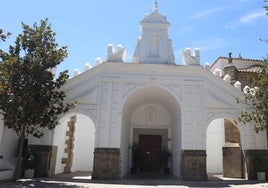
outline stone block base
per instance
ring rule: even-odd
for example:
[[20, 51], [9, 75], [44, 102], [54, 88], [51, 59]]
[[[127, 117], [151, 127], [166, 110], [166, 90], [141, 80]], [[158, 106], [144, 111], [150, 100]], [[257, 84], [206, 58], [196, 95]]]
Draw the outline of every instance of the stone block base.
[[92, 179], [118, 179], [120, 176], [120, 149], [116, 148], [95, 148], [94, 155], [94, 163], [93, 170]]
[[57, 153], [57, 146], [45, 145], [29, 145], [28, 148], [30, 148], [32, 150], [33, 154], [35, 154], [37, 158], [37, 162], [34, 169], [35, 171], [34, 176], [37, 177], [47, 177], [55, 174], [56, 159]]
[[206, 169], [206, 151], [204, 150], [185, 150], [183, 151], [182, 152], [182, 161], [181, 159], [182, 165], [182, 176], [183, 180], [200, 181], [204, 181], [208, 180]]
[[224, 147], [222, 148], [223, 154], [223, 175], [224, 177], [237, 178], [244, 178], [243, 171], [243, 163], [242, 152], [240, 147]]

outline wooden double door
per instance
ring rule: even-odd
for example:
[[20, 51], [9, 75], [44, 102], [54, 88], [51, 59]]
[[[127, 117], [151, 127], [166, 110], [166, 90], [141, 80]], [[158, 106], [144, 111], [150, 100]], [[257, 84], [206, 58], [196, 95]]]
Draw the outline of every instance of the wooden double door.
[[141, 172], [157, 172], [160, 170], [161, 164], [161, 156], [162, 140], [162, 136], [160, 135], [139, 135], [139, 139], [140, 159], [140, 168]]

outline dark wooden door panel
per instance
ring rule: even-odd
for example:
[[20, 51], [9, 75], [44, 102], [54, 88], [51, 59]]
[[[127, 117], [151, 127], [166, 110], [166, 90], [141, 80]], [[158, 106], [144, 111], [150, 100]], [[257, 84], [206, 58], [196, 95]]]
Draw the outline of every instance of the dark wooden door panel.
[[160, 168], [160, 164], [161, 144], [161, 139], [162, 141], [161, 135], [140, 135], [139, 139], [140, 157], [140, 167], [141, 171], [146, 172], [155, 172], [159, 170]]

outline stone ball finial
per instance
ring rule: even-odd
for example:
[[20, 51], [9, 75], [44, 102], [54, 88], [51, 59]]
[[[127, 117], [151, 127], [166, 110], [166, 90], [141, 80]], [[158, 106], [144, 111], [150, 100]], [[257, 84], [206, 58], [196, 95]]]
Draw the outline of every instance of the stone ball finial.
[[85, 71], [90, 70], [92, 67], [90, 63], [86, 63], [84, 66]]
[[96, 61], [96, 65], [98, 65], [102, 63], [102, 59], [99, 57], [97, 57], [95, 61]]
[[74, 69], [74, 76], [76, 76], [80, 74], [80, 73], [79, 69]]
[[243, 91], [246, 95], [247, 94], [250, 92], [250, 87], [249, 86], [245, 86], [243, 89]]
[[190, 52], [191, 54], [191, 49], [188, 47], [184, 50], [186, 54], [191, 55]]
[[208, 71], [210, 70], [210, 65], [207, 61], [204, 65], [204, 69]]
[[222, 73], [222, 71], [220, 69], [216, 68], [213, 73], [215, 75], [221, 77]]
[[118, 44], [117, 47], [117, 51], [119, 51], [123, 49], [123, 45], [122, 44]]
[[242, 89], [241, 86], [242, 88], [241, 82], [237, 81], [234, 83], [234, 87], [240, 90]]
[[230, 83], [231, 79], [229, 75], [227, 74], [226, 74], [223, 79], [225, 81], [229, 83]]

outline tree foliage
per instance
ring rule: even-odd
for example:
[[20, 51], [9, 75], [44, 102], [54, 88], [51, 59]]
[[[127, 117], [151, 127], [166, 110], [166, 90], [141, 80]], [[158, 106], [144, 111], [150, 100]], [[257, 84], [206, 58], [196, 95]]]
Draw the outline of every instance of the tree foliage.
[[5, 41], [7, 37], [11, 35], [11, 33], [9, 32], [6, 34], [5, 35], [2, 29], [0, 29], [0, 40]]
[[[255, 77], [251, 79], [251, 86], [252, 88], [249, 87], [245, 89], [244, 94], [245, 92], [245, 98], [241, 101], [237, 100], [237, 102], [243, 102], [252, 106], [252, 110], [246, 111], [248, 110], [241, 111], [241, 116], [237, 120], [243, 123], [253, 123], [255, 131], [257, 132], [265, 130], [268, 131], [268, 54], [264, 62], [261, 66], [259, 71], [255, 76]], [[266, 10], [266, 14], [268, 15], [268, 11], [267, 0], [263, 0], [265, 4], [263, 8]], [[267, 39], [262, 39], [260, 40], [267, 43], [268, 41]]]
[[[54, 68], [64, 60], [67, 56], [67, 46], [59, 47], [55, 39], [55, 32], [52, 31], [51, 26], [46, 18], [46, 20], [41, 20], [40, 25], [35, 24], [31, 27], [29, 25], [22, 23], [23, 32], [16, 37], [15, 44], [9, 47], [8, 53], [0, 49], [0, 113], [3, 115], [4, 125], [14, 130], [18, 136], [20, 141], [17, 165], [19, 165], [22, 156], [23, 144], [24, 140], [28, 135], [32, 135], [36, 137], [40, 137], [44, 134], [39, 130], [42, 128], [54, 129], [58, 122], [58, 115], [65, 113], [73, 107], [73, 104], [68, 104], [64, 103], [65, 94], [61, 89], [61, 88], [68, 78], [67, 71], [61, 72], [57, 78], [53, 73]], [[20, 177], [17, 174], [15, 178]]]
[[250, 87], [244, 88], [245, 96], [244, 100], [237, 102], [243, 102], [252, 106], [252, 110], [245, 110], [241, 112], [241, 116], [237, 119], [241, 122], [244, 123], [253, 123], [255, 131], [258, 133], [260, 131], [264, 131], [262, 130], [268, 129], [268, 59], [265, 59], [263, 66], [262, 64], [259, 71], [251, 80], [251, 89]]
[[[249, 122], [253, 123], [255, 131], [257, 132], [265, 130], [268, 131], [268, 54], [265, 59], [264, 64], [261, 66], [259, 71], [253, 79], [252, 77], [251, 84], [253, 88], [247, 87], [249, 88], [244, 89], [245, 96], [244, 100], [241, 101], [237, 100], [237, 102], [244, 102], [244, 103], [252, 105], [253, 109], [248, 111], [246, 110], [242, 111], [240, 116], [237, 120], [243, 123], [249, 123]], [[268, 9], [267, 0], [264, 0], [265, 5], [263, 7], [266, 11], [267, 16], [268, 14]], [[268, 39], [262, 39], [260, 40], [267, 43]]]
[[266, 11], [267, 16], [268, 14], [268, 9], [267, 0], [264, 0], [265, 3], [264, 8]]

